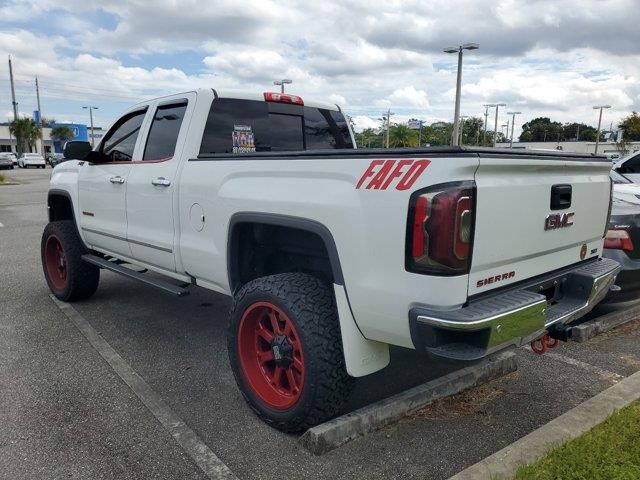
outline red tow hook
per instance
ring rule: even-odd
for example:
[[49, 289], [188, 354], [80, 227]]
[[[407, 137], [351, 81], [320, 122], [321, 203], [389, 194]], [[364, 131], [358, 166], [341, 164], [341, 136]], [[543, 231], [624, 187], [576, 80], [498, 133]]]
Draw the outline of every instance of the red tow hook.
[[551, 337], [547, 334], [546, 334], [536, 340], [533, 340], [530, 344], [531, 350], [535, 353], [541, 355], [549, 350], [555, 348], [560, 344], [559, 340]]

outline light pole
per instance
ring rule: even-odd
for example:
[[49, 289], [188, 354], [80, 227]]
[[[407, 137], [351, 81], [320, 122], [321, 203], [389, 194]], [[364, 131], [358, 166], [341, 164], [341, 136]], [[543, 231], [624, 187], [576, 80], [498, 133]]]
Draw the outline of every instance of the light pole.
[[455, 104], [454, 121], [452, 137], [455, 146], [458, 140], [459, 124], [461, 89], [462, 64], [463, 54], [463, 50], [474, 50], [479, 48], [479, 44], [475, 43], [468, 43], [455, 47], [449, 47], [442, 50], [446, 53], [458, 53], [458, 67], [457, 72], [456, 95]]
[[390, 116], [395, 114], [396, 113], [390, 111], [390, 109], [389, 108], [387, 112], [382, 114], [383, 115], [383, 119], [386, 119], [386, 140], [385, 144], [386, 148], [389, 148], [389, 140], [390, 120]]
[[498, 117], [499, 107], [502, 107], [500, 106], [506, 107], [506, 104], [502, 103], [498, 103], [490, 106], [495, 106], [495, 116], [494, 131], [493, 146], [495, 149], [496, 145], [497, 135]]
[[283, 80], [278, 80], [273, 82], [273, 84], [281, 87], [281, 93], [285, 94], [284, 93], [284, 85], [287, 84], [292, 84], [292, 80], [288, 79], [281, 79]]
[[88, 109], [90, 114], [90, 127], [91, 143], [92, 149], [94, 146], [94, 131], [93, 116], [92, 114], [93, 110], [98, 109], [98, 107], [94, 106], [84, 106], [81, 108], [86, 109]]
[[594, 106], [593, 109], [599, 110], [599, 117], [597, 133], [596, 139], [595, 150], [595, 154], [599, 153], [598, 152], [600, 135], [601, 129], [601, 125], [603, 113], [603, 109], [608, 109], [612, 107], [609, 105], [602, 105], [600, 106]]
[[517, 112], [513, 111], [515, 112], [507, 112], [508, 115], [512, 115], [511, 129], [510, 148], [513, 148], [514, 131], [515, 121], [515, 116], [521, 114], [521, 112]]

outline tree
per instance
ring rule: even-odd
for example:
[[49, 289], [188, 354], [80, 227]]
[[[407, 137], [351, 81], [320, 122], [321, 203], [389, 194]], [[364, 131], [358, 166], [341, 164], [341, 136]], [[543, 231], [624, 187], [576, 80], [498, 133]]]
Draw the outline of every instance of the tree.
[[40, 137], [40, 131], [36, 125], [35, 121], [31, 118], [23, 117], [15, 120], [10, 123], [9, 126], [10, 133], [16, 138], [18, 151], [20, 153], [27, 151], [30, 151]]
[[374, 129], [368, 128], [359, 133], [355, 133], [354, 135], [358, 148], [383, 148], [383, 136], [381, 132], [376, 132]]
[[559, 137], [562, 138], [563, 126], [560, 122], [553, 122], [547, 117], [538, 117], [526, 123], [522, 127], [522, 132], [519, 138], [519, 142], [534, 142], [557, 141]]
[[582, 123], [577, 123], [567, 123], [563, 126], [562, 139], [565, 140], [593, 141], [595, 141], [597, 133], [596, 128], [587, 125]]
[[630, 141], [636, 141], [640, 140], [640, 117], [637, 112], [633, 111], [632, 114], [626, 117], [619, 123], [618, 127], [624, 130], [623, 136], [625, 140]]
[[398, 124], [400, 125], [392, 125], [389, 132], [389, 143], [391, 147], [414, 147], [418, 145], [418, 131], [411, 129], [406, 125]]
[[482, 140], [483, 124], [483, 120], [478, 117], [474, 117], [470, 118], [466, 118], [462, 126], [462, 145], [479, 145]]
[[52, 128], [50, 133], [50, 137], [58, 141], [63, 144], [74, 137], [74, 133], [72, 129], [67, 126], [59, 125]]

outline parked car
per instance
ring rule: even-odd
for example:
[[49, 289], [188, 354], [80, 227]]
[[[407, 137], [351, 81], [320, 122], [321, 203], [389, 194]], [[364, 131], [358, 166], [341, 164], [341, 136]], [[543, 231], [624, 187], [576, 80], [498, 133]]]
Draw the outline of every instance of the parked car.
[[613, 170], [609, 173], [613, 184], [613, 197], [619, 200], [627, 203], [640, 205], [640, 184], [634, 183], [629, 179]]
[[[347, 118], [336, 104], [304, 101], [300, 96], [270, 92], [241, 95], [207, 88], [146, 101], [132, 107], [108, 130], [95, 150], [86, 142], [67, 142], [65, 168], [54, 169], [48, 194], [49, 222], [42, 234], [41, 259], [49, 290], [62, 302], [89, 298], [97, 289], [102, 268], [179, 296], [189, 293], [187, 285], [203, 287], [233, 297], [227, 334], [229, 361], [241, 393], [256, 413], [272, 426], [287, 431], [298, 431], [334, 416], [348, 398], [353, 378], [375, 373], [389, 364], [389, 345], [416, 349], [437, 358], [474, 361], [501, 350], [522, 345], [547, 334], [567, 339], [567, 323], [583, 316], [606, 295], [620, 267], [615, 261], [600, 258], [611, 198], [610, 163], [605, 157], [529, 150], [450, 148], [356, 150]], [[166, 280], [134, 271], [121, 263], [129, 263], [163, 275]]]
[[631, 300], [640, 297], [640, 202], [636, 201], [629, 202], [614, 194], [612, 201], [612, 212], [604, 244], [603, 256], [616, 261], [621, 264], [622, 270], [617, 276], [616, 285], [620, 287], [620, 291], [611, 291], [607, 297], [607, 302], [618, 302]]
[[64, 161], [64, 157], [63, 153], [49, 153], [47, 156], [47, 161], [52, 168], [54, 167], [58, 164]]
[[615, 162], [613, 167], [614, 171], [623, 175], [634, 183], [640, 183], [640, 151], [639, 151], [625, 157]]
[[14, 165], [13, 160], [15, 157], [13, 154], [4, 152], [0, 152], [0, 169], [13, 169]]
[[38, 153], [25, 153], [18, 158], [18, 166], [21, 168], [27, 168], [31, 167], [40, 168], [45, 168], [46, 165], [44, 157]]

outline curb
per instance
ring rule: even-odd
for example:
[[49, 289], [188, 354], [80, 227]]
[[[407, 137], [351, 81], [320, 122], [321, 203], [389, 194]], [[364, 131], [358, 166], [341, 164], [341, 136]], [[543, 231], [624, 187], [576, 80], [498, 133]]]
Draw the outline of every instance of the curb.
[[554, 447], [579, 436], [606, 420], [614, 411], [626, 406], [640, 397], [640, 372], [637, 372], [546, 424], [510, 445], [453, 476], [448, 480], [485, 480], [489, 478], [511, 478], [520, 466], [533, 463], [541, 458]]
[[407, 390], [380, 401], [339, 417], [307, 430], [298, 440], [301, 445], [314, 454], [321, 455], [358, 437], [397, 421], [412, 411], [428, 404], [440, 398], [454, 394], [517, 370], [516, 354], [511, 351], [499, 353], [475, 365], [463, 368], [444, 376]]
[[571, 330], [571, 340], [582, 343], [601, 333], [640, 318], [640, 303], [628, 309], [607, 314], [600, 317], [594, 321], [589, 321], [579, 325], [574, 326]]

